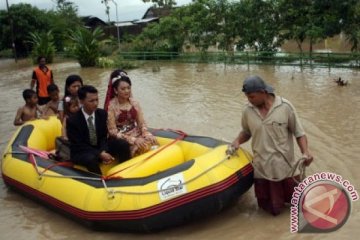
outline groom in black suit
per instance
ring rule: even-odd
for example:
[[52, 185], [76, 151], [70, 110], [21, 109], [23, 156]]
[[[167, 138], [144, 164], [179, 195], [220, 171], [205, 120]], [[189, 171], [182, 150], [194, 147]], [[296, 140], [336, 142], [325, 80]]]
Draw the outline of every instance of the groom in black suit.
[[120, 139], [108, 139], [107, 120], [107, 111], [98, 108], [98, 92], [96, 88], [89, 85], [85, 85], [79, 89], [78, 96], [83, 108], [67, 119], [67, 123], [66, 127], [67, 133], [70, 143], [71, 158], [74, 163], [85, 166], [90, 171], [98, 174], [102, 174], [98, 163], [110, 164], [116, 158], [120, 161], [124, 161], [130, 159], [130, 147], [127, 141]]

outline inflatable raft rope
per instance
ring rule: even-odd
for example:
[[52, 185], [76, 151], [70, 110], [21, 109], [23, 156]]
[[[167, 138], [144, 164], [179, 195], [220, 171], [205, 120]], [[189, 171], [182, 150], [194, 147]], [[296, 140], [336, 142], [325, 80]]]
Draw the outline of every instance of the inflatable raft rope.
[[[108, 190], [106, 183], [106, 180], [109, 180], [117, 178], [122, 178], [118, 177], [112, 175], [110, 176], [88, 177], [74, 176], [55, 176], [50, 174], [46, 174], [46, 172], [56, 166], [74, 167], [73, 163], [68, 161], [64, 162], [58, 162], [48, 167], [41, 171], [40, 170], [36, 161], [35, 156], [43, 157], [41, 158], [46, 159], [50, 159], [51, 153], [46, 151], [41, 151], [33, 149], [23, 146], [19, 146], [23, 151], [29, 155], [29, 160], [33, 165], [37, 173], [39, 178], [45, 177], [66, 178], [79, 179], [90, 180], [101, 181], [103, 184], [109, 195], [113, 195], [117, 193], [132, 194], [147, 194], [158, 193], [162, 191], [168, 191], [168, 189], [164, 190], [148, 191], [139, 192], [119, 191]], [[193, 177], [185, 182], [180, 183], [178, 186], [186, 185], [200, 177], [205, 174], [212, 169], [219, 165], [225, 161], [230, 159], [231, 155], [226, 155], [225, 157], [213, 165], [209, 167], [202, 172]], [[121, 172], [120, 170], [115, 173]], [[151, 156], [154, 156], [157, 152], [156, 153]]]

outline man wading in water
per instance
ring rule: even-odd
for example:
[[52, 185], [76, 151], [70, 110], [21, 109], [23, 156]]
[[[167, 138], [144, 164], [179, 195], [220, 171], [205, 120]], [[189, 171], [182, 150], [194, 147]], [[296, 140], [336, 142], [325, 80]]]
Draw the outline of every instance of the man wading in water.
[[293, 192], [299, 178], [298, 172], [292, 177], [293, 170], [297, 165], [294, 155], [294, 150], [293, 137], [294, 135], [301, 152], [305, 158], [304, 165], [307, 166], [312, 162], [313, 158], [309, 152], [306, 135], [300, 122], [295, 109], [289, 101], [279, 96], [276, 96], [272, 87], [264, 82], [259, 76], [250, 76], [244, 80], [242, 92], [244, 92], [249, 101], [242, 114], [242, 129], [238, 136], [233, 142], [227, 152], [227, 154], [233, 154], [234, 150], [238, 149], [240, 145], [252, 138], [252, 148], [254, 155], [253, 161], [254, 169], [254, 178], [255, 193], [259, 207], [274, 215], [278, 215], [284, 206], [284, 203], [290, 203]]

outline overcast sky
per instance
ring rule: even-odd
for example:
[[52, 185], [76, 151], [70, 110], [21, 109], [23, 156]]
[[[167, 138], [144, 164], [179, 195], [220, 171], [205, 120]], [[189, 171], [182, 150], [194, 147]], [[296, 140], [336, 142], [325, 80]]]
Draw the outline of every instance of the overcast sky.
[[[125, 21], [130, 20], [141, 19], [144, 14], [148, 8], [153, 4], [149, 3], [145, 3], [141, 0], [113, 0], [117, 3], [118, 9], [118, 13], [119, 21]], [[68, 0], [78, 6], [78, 14], [81, 16], [86, 16], [90, 15], [95, 16], [103, 20], [103, 21], [107, 21], [107, 16], [105, 12], [105, 5], [101, 3], [101, 0]], [[56, 5], [53, 0], [8, 0], [9, 5], [20, 3], [28, 3], [40, 9], [54, 9]], [[116, 8], [114, 3], [110, 2], [110, 21], [116, 21]], [[177, 7], [191, 2], [191, 0], [177, 0]], [[0, 9], [6, 9], [6, 0], [0, 0]]]

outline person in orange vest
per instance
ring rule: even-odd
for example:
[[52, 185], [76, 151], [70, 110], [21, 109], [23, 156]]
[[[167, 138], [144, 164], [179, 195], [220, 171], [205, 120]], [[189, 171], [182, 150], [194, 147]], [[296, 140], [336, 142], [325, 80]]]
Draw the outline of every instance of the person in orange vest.
[[36, 82], [36, 92], [38, 96], [38, 104], [40, 105], [44, 105], [50, 101], [50, 99], [49, 95], [47, 91], [47, 86], [54, 83], [53, 74], [49, 67], [46, 66], [46, 58], [42, 56], [39, 56], [37, 60], [39, 65], [34, 70], [32, 76], [32, 80], [30, 85], [31, 89], [33, 89]]

